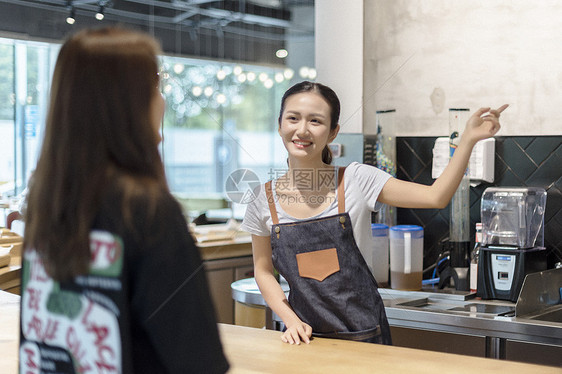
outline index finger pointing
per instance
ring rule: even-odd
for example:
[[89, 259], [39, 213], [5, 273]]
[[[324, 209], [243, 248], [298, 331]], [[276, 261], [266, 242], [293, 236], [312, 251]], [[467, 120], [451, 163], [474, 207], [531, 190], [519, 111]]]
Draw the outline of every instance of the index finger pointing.
[[503, 112], [509, 105], [510, 104], [505, 104], [503, 105], [497, 109], [495, 110], [499, 113]]

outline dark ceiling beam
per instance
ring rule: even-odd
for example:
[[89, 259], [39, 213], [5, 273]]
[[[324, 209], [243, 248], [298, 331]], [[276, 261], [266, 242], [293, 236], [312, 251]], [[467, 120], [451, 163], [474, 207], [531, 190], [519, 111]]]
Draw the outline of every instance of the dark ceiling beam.
[[[212, 8], [202, 8], [192, 3], [187, 3], [183, 1], [175, 0], [171, 2], [167, 2], [156, 0], [149, 1], [145, 0], [123, 0], [129, 2], [141, 4], [144, 6], [150, 6], [189, 12], [185, 16], [184, 20], [197, 15], [213, 18], [271, 27], [276, 27], [284, 29], [294, 27], [289, 20], [227, 10]], [[177, 23], [176, 16], [172, 17], [158, 16], [147, 14], [142, 14], [124, 10], [117, 9], [114, 7], [109, 7], [105, 9], [106, 15], [113, 14], [125, 17], [163, 23]], [[67, 0], [44, 0], [40, 2], [24, 0], [0, 0], [0, 2], [3, 2], [25, 6], [62, 11], [66, 11]], [[71, 2], [77, 11], [81, 9], [93, 11], [97, 10], [97, 0], [75, 0]], [[308, 30], [300, 30], [305, 32]]]
[[263, 16], [225, 10], [213, 8], [202, 8], [195, 5], [191, 5], [182, 1], [174, 0], [170, 3], [156, 0], [148, 2], [145, 0], [127, 0], [127, 1], [145, 5], [149, 5], [176, 10], [184, 10], [197, 12], [197, 14], [213, 18], [226, 19], [233, 19], [236, 21], [252, 24], [257, 24], [282, 28], [287, 28], [291, 27], [291, 22], [286, 20]]
[[180, 23], [185, 20], [194, 16], [198, 14], [197, 12], [193, 11], [187, 11], [178, 15], [173, 18], [173, 23]]

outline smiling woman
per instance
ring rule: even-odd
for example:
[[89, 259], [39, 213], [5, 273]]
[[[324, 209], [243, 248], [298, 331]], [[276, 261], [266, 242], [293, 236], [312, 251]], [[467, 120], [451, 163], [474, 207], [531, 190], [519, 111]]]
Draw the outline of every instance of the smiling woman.
[[[309, 343], [311, 336], [327, 337], [376, 343], [391, 344], [390, 330], [377, 284], [361, 253], [372, 250], [371, 213], [379, 209], [381, 203], [402, 207], [439, 207], [448, 203], [460, 182], [472, 150], [477, 141], [493, 136], [499, 129], [499, 115], [508, 105], [495, 109], [481, 108], [469, 119], [458, 147], [447, 168], [431, 187], [398, 180], [380, 169], [354, 162], [346, 167], [337, 168], [330, 165], [331, 157], [328, 144], [337, 136], [340, 106], [337, 96], [328, 86], [304, 81], [291, 87], [282, 98], [278, 130], [288, 154], [289, 171], [283, 175], [266, 183], [264, 190], [247, 208], [242, 228], [252, 234], [255, 275], [256, 281], [266, 302], [283, 321], [287, 329], [282, 336], [282, 341], [293, 344]], [[274, 269], [288, 281], [291, 290], [288, 300], [275, 278]]]

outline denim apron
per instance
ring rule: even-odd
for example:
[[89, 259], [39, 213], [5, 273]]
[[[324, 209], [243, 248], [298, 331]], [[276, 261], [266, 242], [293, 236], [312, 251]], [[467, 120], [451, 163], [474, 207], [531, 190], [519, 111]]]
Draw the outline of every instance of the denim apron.
[[289, 303], [301, 320], [312, 327], [313, 336], [343, 339], [376, 343], [391, 344], [390, 330], [386, 316], [383, 302], [376, 282], [357, 246], [353, 234], [350, 217], [345, 211], [344, 182], [344, 168], [339, 168], [338, 173], [337, 200], [338, 204], [338, 215], [279, 224], [270, 181], [265, 186], [266, 194], [273, 223], [271, 232], [272, 258], [274, 267], [287, 281], [290, 287]]

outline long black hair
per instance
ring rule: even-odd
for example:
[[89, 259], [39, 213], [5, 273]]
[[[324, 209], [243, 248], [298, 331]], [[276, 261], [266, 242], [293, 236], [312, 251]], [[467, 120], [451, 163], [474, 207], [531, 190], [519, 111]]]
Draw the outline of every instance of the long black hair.
[[[293, 95], [305, 92], [312, 92], [317, 93], [323, 97], [329, 105], [331, 109], [330, 124], [330, 130], [332, 131], [336, 129], [338, 125], [340, 113], [340, 102], [335, 92], [329, 87], [319, 83], [315, 83], [308, 81], [303, 81], [296, 84], [289, 88], [284, 94], [281, 101], [281, 106], [278, 121], [279, 125], [281, 125], [282, 117], [285, 107], [286, 99]], [[331, 164], [332, 160], [332, 154], [328, 146], [326, 145], [322, 152], [322, 161], [327, 164]]]

